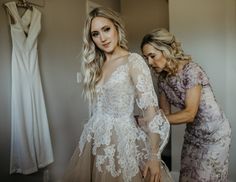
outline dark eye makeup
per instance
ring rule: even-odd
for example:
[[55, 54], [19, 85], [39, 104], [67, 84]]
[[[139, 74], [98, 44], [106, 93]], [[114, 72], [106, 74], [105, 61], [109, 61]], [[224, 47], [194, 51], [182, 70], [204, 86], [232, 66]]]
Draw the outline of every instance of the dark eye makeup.
[[108, 27], [105, 27], [104, 30], [106, 32], [107, 32], [112, 28]]
[[92, 38], [93, 37], [97, 37], [99, 34], [99, 32], [95, 31], [91, 33]]
[[[96, 37], [100, 34], [99, 33], [98, 31], [95, 31], [91, 32], [91, 34], [92, 37]], [[111, 28], [108, 26], [106, 26], [101, 29], [105, 32], [109, 32]]]

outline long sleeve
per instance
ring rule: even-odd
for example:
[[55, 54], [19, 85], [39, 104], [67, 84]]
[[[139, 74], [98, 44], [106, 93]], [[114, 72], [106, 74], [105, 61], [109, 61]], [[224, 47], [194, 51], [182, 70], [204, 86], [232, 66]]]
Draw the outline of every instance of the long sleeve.
[[160, 159], [162, 151], [168, 141], [170, 126], [165, 116], [158, 106], [158, 102], [156, 94], [153, 85], [152, 79], [149, 68], [145, 62], [142, 57], [135, 53], [129, 60], [129, 69], [131, 77], [135, 87], [136, 97], [136, 102], [138, 106], [141, 110], [143, 114], [143, 120], [142, 127], [147, 134], [149, 140], [150, 146], [150, 158], [155, 158]]

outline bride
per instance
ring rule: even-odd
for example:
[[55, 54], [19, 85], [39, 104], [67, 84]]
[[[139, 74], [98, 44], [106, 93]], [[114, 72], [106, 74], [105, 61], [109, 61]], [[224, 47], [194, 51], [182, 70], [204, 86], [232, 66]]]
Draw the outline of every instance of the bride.
[[[84, 95], [89, 101], [91, 108], [91, 117], [85, 125], [78, 145], [71, 159], [70, 164], [64, 176], [63, 181], [74, 182], [135, 182], [148, 181], [152, 182], [167, 181], [173, 181], [165, 164], [161, 159], [161, 153], [168, 141], [170, 125], [166, 118], [162, 113], [158, 106], [158, 101], [153, 86], [152, 80], [149, 69], [142, 57], [135, 53], [130, 53], [127, 48], [124, 27], [119, 16], [112, 10], [100, 7], [91, 11], [86, 21], [84, 29], [83, 46], [82, 54], [83, 56], [82, 68], [84, 75]], [[142, 121], [138, 126], [133, 115], [135, 102], [144, 115]]]

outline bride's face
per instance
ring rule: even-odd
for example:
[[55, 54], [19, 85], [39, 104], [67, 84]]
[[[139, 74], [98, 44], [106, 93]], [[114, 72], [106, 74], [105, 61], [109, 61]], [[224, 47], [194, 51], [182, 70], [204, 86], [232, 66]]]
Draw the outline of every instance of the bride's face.
[[92, 20], [91, 25], [91, 36], [93, 41], [99, 49], [105, 52], [106, 53], [111, 53], [117, 48], [118, 44], [118, 33], [116, 28], [112, 21], [106, 18], [102, 17], [96, 17]]

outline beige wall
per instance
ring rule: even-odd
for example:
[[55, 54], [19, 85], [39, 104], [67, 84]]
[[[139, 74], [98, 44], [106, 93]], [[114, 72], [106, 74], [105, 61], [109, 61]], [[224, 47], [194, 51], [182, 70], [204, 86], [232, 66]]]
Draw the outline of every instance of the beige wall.
[[[201, 0], [197, 1], [193, 0], [170, 0], [169, 3], [170, 25], [170, 31], [174, 33], [179, 40], [182, 41], [185, 51], [193, 56], [194, 61], [198, 62], [207, 72], [215, 94], [218, 101], [221, 106], [226, 113], [231, 123], [233, 136], [230, 154], [230, 180], [232, 181], [236, 179], [235, 169], [236, 167], [236, 161], [235, 157], [236, 149], [235, 143], [236, 137], [235, 133], [236, 129], [235, 121], [236, 117], [235, 110], [236, 97], [234, 93], [235, 91], [235, 82], [236, 76], [235, 72], [236, 68], [235, 62], [236, 38], [236, 4], [235, 0], [228, 0], [224, 1], [220, 0]], [[172, 143], [173, 171], [179, 171], [180, 154], [184, 130], [184, 126], [174, 126], [172, 129]]]
[[102, 6], [108, 7], [118, 12], [120, 12], [120, 0], [92, 0], [90, 1], [98, 4]]
[[[49, 180], [58, 182], [78, 142], [84, 123], [88, 118], [88, 108], [87, 104], [83, 99], [81, 95], [82, 89], [82, 85], [76, 82], [76, 74], [80, 69], [80, 53], [82, 41], [82, 36], [83, 26], [86, 14], [86, 0], [51, 0], [45, 2], [45, 7], [39, 8], [42, 13], [42, 30], [40, 34], [38, 42], [39, 60], [41, 75], [49, 121], [54, 153], [55, 162], [47, 168], [49, 171]], [[11, 40], [9, 27], [6, 14], [2, 8], [0, 8], [0, 131], [1, 135], [0, 140], [0, 149], [1, 153], [0, 160], [0, 179], [6, 181], [43, 182], [44, 170], [29, 176], [17, 175], [9, 176], [10, 147], [10, 122], [11, 76]], [[105, 0], [100, 1], [95, 1], [102, 5], [107, 6], [118, 11], [120, 8], [118, 0], [113, 1]], [[6, 0], [0, 0], [0, 4], [8, 1]]]
[[[79, 59], [78, 55], [81, 48], [81, 42], [83, 22], [85, 17], [85, 0], [51, 0], [45, 2], [45, 7], [40, 9], [42, 13], [42, 30], [39, 39], [38, 47], [39, 53], [39, 62], [48, 115], [54, 152], [55, 162], [49, 168], [51, 179], [55, 179], [60, 176], [78, 141], [82, 127], [83, 122], [87, 117], [87, 109], [86, 105], [81, 97], [81, 85], [76, 83], [76, 73], [79, 69]], [[31, 176], [23, 176], [19, 175], [9, 176], [10, 134], [10, 104], [11, 82], [11, 43], [10, 32], [7, 17], [2, 7], [0, 9], [0, 98], [0, 131], [1, 135], [0, 142], [1, 159], [0, 170], [0, 179], [6, 181], [42, 181], [42, 172]], [[1, 4], [6, 1], [0, 0]]]
[[140, 52], [140, 45], [143, 35], [155, 28], [161, 27], [168, 28], [169, 28], [168, 5], [167, 0], [133, 0], [121, 0], [121, 14], [125, 22], [126, 27], [127, 31], [127, 36], [130, 50], [136, 52]]

